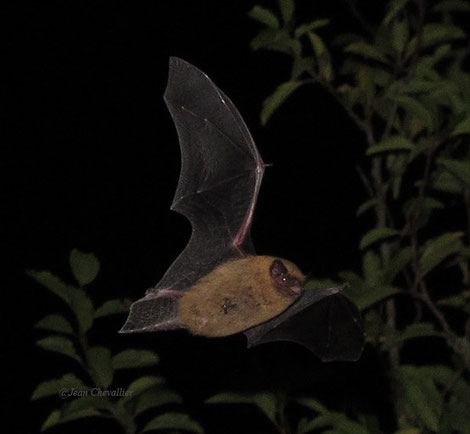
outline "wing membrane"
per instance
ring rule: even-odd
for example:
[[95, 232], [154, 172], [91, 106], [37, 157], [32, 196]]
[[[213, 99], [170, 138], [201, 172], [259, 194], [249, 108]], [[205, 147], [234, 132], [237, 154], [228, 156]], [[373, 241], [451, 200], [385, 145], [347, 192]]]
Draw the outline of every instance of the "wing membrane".
[[182, 165], [178, 185], [172, 205], [172, 209], [186, 216], [192, 224], [192, 235], [188, 244], [166, 273], [155, 289], [170, 289], [185, 290], [198, 279], [212, 270], [215, 266], [232, 258], [254, 253], [249, 232], [254, 208], [264, 168], [263, 163], [249, 131], [239, 113], [228, 97], [211, 81], [207, 75], [192, 65], [173, 56], [170, 60], [169, 78], [164, 98], [176, 126], [181, 150]]

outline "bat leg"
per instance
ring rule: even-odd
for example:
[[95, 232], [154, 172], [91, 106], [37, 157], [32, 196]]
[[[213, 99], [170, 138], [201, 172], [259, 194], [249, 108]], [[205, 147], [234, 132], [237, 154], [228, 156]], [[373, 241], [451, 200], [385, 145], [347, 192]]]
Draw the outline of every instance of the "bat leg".
[[149, 332], [154, 331], [179, 329], [184, 328], [178, 321], [178, 306], [179, 298], [183, 295], [182, 291], [169, 290], [163, 289], [148, 293], [145, 297], [133, 303], [130, 308], [130, 312], [126, 322], [119, 333]]
[[169, 297], [173, 297], [178, 298], [183, 296], [183, 291], [170, 289], [163, 289], [151, 288], [146, 291], [146, 295], [151, 294], [153, 294], [158, 297], [164, 296]]

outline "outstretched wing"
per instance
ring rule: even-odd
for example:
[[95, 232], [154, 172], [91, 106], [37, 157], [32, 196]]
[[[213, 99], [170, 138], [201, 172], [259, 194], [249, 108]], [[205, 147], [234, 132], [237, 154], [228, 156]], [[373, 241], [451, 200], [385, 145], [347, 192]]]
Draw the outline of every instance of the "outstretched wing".
[[[175, 124], [179, 139], [182, 163], [179, 181], [173, 202], [172, 209], [186, 216], [192, 224], [192, 235], [186, 247], [170, 267], [156, 287], [149, 290], [146, 296], [132, 305], [130, 315], [121, 332], [145, 331], [174, 328], [175, 311], [175, 291], [186, 291], [201, 277], [206, 275], [218, 265], [230, 259], [254, 253], [250, 235], [250, 228], [255, 205], [264, 170], [264, 165], [249, 131], [238, 111], [230, 100], [210, 79], [205, 73], [180, 58], [170, 57], [169, 78], [164, 98]], [[165, 294], [174, 304], [169, 308], [167, 299], [163, 308], [159, 300]]]
[[181, 151], [182, 166], [178, 185], [172, 205], [172, 209], [186, 216], [192, 224], [192, 234], [189, 243], [155, 288], [184, 290], [219, 264], [233, 257], [241, 257], [248, 253], [254, 253], [249, 232], [255, 205], [264, 169], [263, 163], [253, 140], [241, 116], [229, 98], [211, 81], [207, 75], [192, 65], [173, 56], [170, 60], [170, 69], [168, 83], [164, 97], [177, 129]]
[[285, 311], [273, 319], [252, 328], [244, 332], [247, 337], [249, 347], [273, 341], [293, 341], [306, 347], [324, 362], [337, 360], [352, 361], [358, 360], [362, 352], [365, 338], [361, 325], [360, 314], [357, 308], [347, 297], [342, 294], [342, 288], [329, 288], [324, 290], [314, 291], [307, 291], [292, 305]]

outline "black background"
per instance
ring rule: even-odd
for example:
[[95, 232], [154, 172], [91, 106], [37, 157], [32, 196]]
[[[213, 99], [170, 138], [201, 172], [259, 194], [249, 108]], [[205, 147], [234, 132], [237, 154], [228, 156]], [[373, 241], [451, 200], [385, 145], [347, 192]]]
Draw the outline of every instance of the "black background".
[[[97, 254], [102, 269], [91, 294], [97, 304], [114, 297], [136, 299], [156, 283], [187, 242], [191, 227], [184, 217], [169, 210], [178, 177], [180, 160], [176, 131], [162, 99], [170, 55], [181, 57], [204, 70], [235, 103], [248, 125], [265, 162], [273, 164], [266, 172], [251, 233], [258, 253], [287, 257], [313, 276], [334, 278], [339, 270], [358, 268], [357, 243], [367, 223], [355, 219], [355, 210], [367, 196], [355, 171], [366, 143], [342, 109], [318, 87], [305, 88], [288, 100], [263, 129], [258, 121], [263, 99], [290, 76], [289, 58], [273, 52], [251, 52], [248, 43], [261, 27], [245, 15], [255, 2], [180, 1], [133, 2], [12, 2], [2, 5], [3, 28], [7, 30], [4, 92], [3, 163], [2, 238], [5, 251], [2, 317], [2, 359], [8, 412], [15, 422], [15, 432], [37, 431], [48, 413], [60, 404], [59, 398], [28, 402], [36, 383], [65, 374], [76, 366], [61, 356], [48, 354], [33, 345], [44, 333], [31, 328], [42, 316], [63, 310], [61, 302], [23, 274], [25, 269], [49, 270], [72, 282], [67, 258], [72, 247]], [[356, 403], [367, 411], [386, 411], [380, 364], [368, 347], [359, 363], [321, 364], [314, 356], [295, 344], [279, 343], [246, 350], [243, 336], [210, 340], [174, 333], [124, 337], [117, 334], [124, 318], [104, 321], [97, 342], [118, 349], [131, 346], [153, 348], [163, 359], [157, 369], [187, 400], [187, 409], [211, 432], [247, 432], [247, 424], [235, 407], [204, 407], [201, 401], [225, 389], [249, 390], [265, 386], [318, 396], [333, 407], [344, 410]], [[332, 34], [339, 29], [356, 30], [356, 23], [341, 0], [326, 2], [298, 1], [299, 22], [330, 16], [334, 24], [325, 34]], [[252, 425], [253, 432], [272, 432], [271, 425]], [[94, 433], [110, 426], [83, 422]], [[272, 8], [277, 3], [264, 0], [263, 5]], [[252, 417], [259, 413], [242, 408]]]

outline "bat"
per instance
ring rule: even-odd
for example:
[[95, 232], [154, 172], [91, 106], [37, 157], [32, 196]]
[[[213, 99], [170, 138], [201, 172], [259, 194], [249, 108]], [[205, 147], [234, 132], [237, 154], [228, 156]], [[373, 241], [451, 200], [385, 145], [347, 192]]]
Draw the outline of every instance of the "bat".
[[364, 339], [358, 308], [342, 293], [342, 288], [329, 288], [317, 291], [303, 290], [307, 279], [297, 266], [286, 259], [256, 255], [250, 236], [250, 228], [265, 166], [245, 122], [232, 102], [211, 80], [205, 73], [182, 59], [170, 57], [169, 76], [164, 98], [176, 127], [180, 145], [182, 162], [179, 180], [171, 208], [187, 217], [192, 224], [192, 234], [187, 245], [154, 288], [147, 290], [146, 295], [132, 304], [128, 318], [120, 332], [124, 333], [184, 329], [195, 335], [210, 337], [227, 336], [242, 332], [246, 335], [248, 347], [274, 341], [293, 341], [306, 347], [323, 361], [340, 360], [358, 360], [362, 351]]

